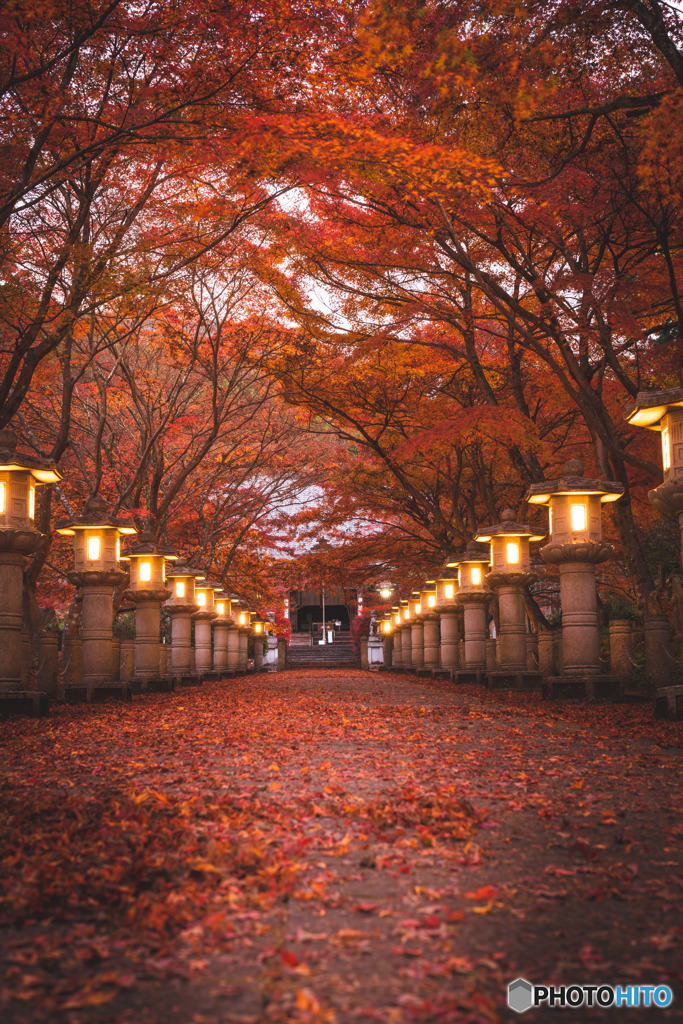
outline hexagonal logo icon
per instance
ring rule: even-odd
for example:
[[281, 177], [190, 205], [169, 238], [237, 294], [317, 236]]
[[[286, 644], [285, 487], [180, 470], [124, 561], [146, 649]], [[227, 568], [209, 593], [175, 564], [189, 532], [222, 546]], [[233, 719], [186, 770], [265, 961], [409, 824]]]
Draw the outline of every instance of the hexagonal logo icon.
[[517, 1013], [523, 1013], [530, 1009], [533, 1005], [533, 986], [526, 980], [522, 978], [518, 978], [508, 984], [508, 1006]]

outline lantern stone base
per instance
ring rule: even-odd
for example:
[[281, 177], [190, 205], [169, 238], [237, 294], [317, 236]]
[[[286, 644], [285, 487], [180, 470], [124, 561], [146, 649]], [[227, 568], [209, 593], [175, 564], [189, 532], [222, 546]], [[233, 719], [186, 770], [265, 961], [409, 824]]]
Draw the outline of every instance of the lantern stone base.
[[176, 676], [174, 681], [176, 688], [181, 687], [179, 688], [196, 687], [201, 686], [203, 681], [202, 676], [195, 673], [193, 674], [189, 673]]
[[598, 701], [608, 701], [619, 700], [622, 695], [622, 680], [616, 676], [596, 674], [592, 675], [572, 675], [568, 674], [563, 676], [547, 677], [543, 680], [541, 687], [542, 696], [546, 699], [555, 700], [569, 700], [578, 699]]
[[29, 717], [46, 717], [49, 713], [49, 702], [47, 694], [36, 691], [19, 690], [11, 691], [0, 692], [0, 720], [5, 720], [10, 717], [16, 716]]
[[131, 683], [132, 691], [134, 695], [138, 695], [146, 693], [164, 693], [173, 692], [174, 688], [174, 680], [170, 677], [165, 677], [159, 676], [145, 679], [133, 679]]
[[480, 668], [476, 669], [460, 669], [454, 670], [451, 674], [451, 678], [454, 683], [461, 684], [471, 683], [480, 684], [485, 683], [487, 674], [485, 668]]
[[540, 690], [543, 679], [542, 672], [511, 668], [509, 669], [500, 669], [488, 672], [486, 678], [486, 688], [492, 690], [504, 689], [520, 691], [531, 690]]
[[655, 715], [659, 718], [663, 718], [675, 721], [683, 721], [683, 685], [676, 685], [658, 689], [656, 693], [655, 704]]

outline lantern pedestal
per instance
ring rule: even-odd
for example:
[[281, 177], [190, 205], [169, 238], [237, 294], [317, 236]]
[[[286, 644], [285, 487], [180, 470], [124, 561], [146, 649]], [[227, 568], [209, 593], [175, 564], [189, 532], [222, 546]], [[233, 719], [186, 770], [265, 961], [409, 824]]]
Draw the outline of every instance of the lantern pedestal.
[[440, 622], [440, 655], [441, 671], [447, 673], [452, 676], [459, 666], [458, 647], [459, 642], [458, 613], [456, 607], [439, 610]]
[[526, 690], [540, 688], [542, 677], [541, 672], [528, 669], [525, 599], [524, 589], [537, 578], [534, 574], [522, 572], [492, 572], [487, 575], [486, 582], [497, 595], [499, 616], [499, 632], [497, 646], [497, 666], [487, 673], [486, 686], [490, 689], [503, 689]]
[[427, 613], [423, 618], [423, 649], [424, 653], [423, 662], [424, 667], [423, 672], [431, 676], [439, 670], [439, 646], [440, 640], [438, 615], [434, 613]]
[[393, 634], [393, 652], [391, 664], [393, 670], [398, 671], [402, 670], [402, 636], [400, 628], [396, 627]]
[[408, 622], [400, 627], [401, 637], [402, 665], [402, 671], [408, 673], [412, 672], [412, 624]]
[[423, 668], [424, 662], [424, 624], [422, 619], [414, 620], [411, 624], [411, 664], [413, 672], [417, 673]]
[[[114, 699], [130, 700], [132, 695], [130, 684], [126, 681], [114, 681], [113, 676], [113, 590], [126, 580], [127, 574], [120, 570], [86, 570], [67, 574], [69, 581], [82, 589], [82, 602], [80, 622], [81, 648], [81, 686], [65, 687], [66, 700], [74, 703], [84, 695], [87, 702], [98, 702]], [[67, 689], [73, 690], [70, 694], [66, 694]]]
[[239, 671], [239, 629], [235, 625], [228, 628], [227, 641], [227, 670], [230, 675], [236, 675]]
[[22, 530], [2, 529], [0, 533], [0, 652], [0, 717], [18, 714], [36, 716], [46, 714], [48, 709], [47, 695], [27, 689], [22, 683], [22, 639], [23, 579], [24, 559], [38, 548], [43, 535], [31, 529]]
[[127, 590], [125, 598], [135, 603], [135, 616], [136, 632], [134, 648], [134, 677], [132, 685], [134, 693], [153, 692], [168, 692], [173, 688], [172, 680], [163, 678], [160, 669], [161, 652], [160, 633], [160, 605], [170, 597], [170, 591], [166, 589], [156, 590]]
[[483, 682], [486, 675], [486, 642], [489, 636], [488, 623], [488, 607], [490, 595], [485, 592], [476, 592], [464, 593], [460, 591], [456, 600], [464, 608], [464, 666], [454, 672], [454, 680], [459, 683]]
[[195, 625], [195, 671], [201, 677], [212, 672], [212, 664], [211, 623], [217, 617], [215, 612], [199, 610], [193, 617]]
[[198, 609], [197, 604], [175, 604], [167, 608], [171, 617], [171, 671], [175, 684], [181, 686], [196, 686], [201, 685], [201, 679], [192, 672], [192, 648], [191, 644], [192, 626], [192, 616]]
[[227, 675], [228, 665], [228, 631], [230, 620], [219, 616], [214, 621], [213, 627], [214, 631], [213, 642], [213, 670], [219, 679]]
[[542, 687], [543, 696], [553, 699], [580, 699], [605, 700], [618, 699], [621, 695], [621, 682], [617, 676], [606, 675], [601, 672], [595, 565], [609, 558], [613, 552], [611, 546], [601, 541], [576, 543], [549, 544], [540, 551], [544, 561], [559, 565], [562, 614], [562, 676], [545, 678]]
[[238, 670], [242, 675], [248, 671], [248, 647], [249, 633], [247, 629], [239, 629], [238, 652]]

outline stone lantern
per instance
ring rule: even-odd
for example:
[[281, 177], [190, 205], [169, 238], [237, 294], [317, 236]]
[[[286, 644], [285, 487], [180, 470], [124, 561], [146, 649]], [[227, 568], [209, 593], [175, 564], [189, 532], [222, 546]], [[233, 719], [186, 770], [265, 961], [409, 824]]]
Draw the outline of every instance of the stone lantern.
[[422, 614], [422, 607], [421, 592], [417, 590], [412, 592], [408, 603], [410, 612], [411, 632], [411, 664], [413, 672], [417, 672], [423, 668], [424, 660], [424, 628]]
[[440, 647], [440, 664], [442, 672], [451, 674], [457, 670], [459, 662], [458, 655], [458, 611], [456, 603], [458, 588], [457, 575], [449, 575], [445, 574], [436, 580], [436, 607], [439, 617]]
[[213, 673], [219, 677], [226, 674], [228, 669], [228, 630], [233, 621], [231, 617], [231, 601], [230, 596], [222, 592], [214, 594], [214, 608], [217, 616], [213, 621], [214, 634], [213, 639]]
[[258, 672], [262, 671], [264, 651], [263, 647], [264, 641], [267, 636], [267, 630], [268, 622], [264, 621], [260, 614], [255, 614], [252, 618], [252, 631], [254, 642], [254, 670]]
[[456, 680], [462, 682], [476, 682], [483, 681], [486, 670], [486, 642], [489, 636], [488, 621], [488, 607], [491, 595], [485, 580], [489, 565], [488, 556], [471, 547], [461, 555], [456, 561], [447, 563], [449, 567], [458, 567], [458, 590], [455, 603], [464, 608], [464, 664], [456, 673]]
[[124, 597], [135, 604], [135, 620], [136, 626], [133, 688], [142, 692], [168, 690], [172, 684], [170, 680], [162, 678], [160, 671], [160, 607], [171, 595], [171, 591], [167, 588], [166, 565], [168, 561], [174, 561], [177, 556], [169, 549], [158, 545], [153, 534], [145, 533], [140, 536], [139, 542], [121, 555], [121, 561], [129, 563], [130, 578], [129, 587]]
[[411, 606], [408, 599], [401, 599], [399, 603], [399, 611], [401, 618], [400, 632], [401, 636], [401, 656], [402, 670], [409, 673], [412, 669], [412, 635]]
[[246, 673], [248, 666], [248, 645], [250, 632], [251, 618], [255, 613], [249, 610], [248, 605], [242, 604], [237, 614], [236, 619], [239, 630], [239, 645], [238, 668], [241, 673]]
[[213, 667], [211, 625], [218, 613], [215, 609], [214, 593], [220, 589], [220, 585], [203, 581], [197, 581], [195, 585], [195, 599], [199, 610], [192, 616], [195, 626], [195, 671], [202, 677], [206, 674], [211, 673]]
[[165, 605], [171, 617], [172, 642], [171, 647], [171, 673], [175, 680], [182, 685], [199, 685], [201, 681], [192, 671], [192, 615], [200, 609], [195, 596], [196, 583], [205, 580], [204, 575], [199, 571], [188, 567], [186, 558], [176, 560], [175, 564], [167, 570], [167, 578], [170, 584], [171, 596]]
[[230, 614], [231, 620], [228, 629], [228, 673], [231, 675], [237, 674], [239, 670], [240, 638], [240, 625], [239, 617], [245, 613], [239, 598], [236, 594], [232, 594], [230, 600]]
[[402, 669], [401, 628], [402, 619], [399, 605], [394, 605], [391, 610], [390, 614], [391, 618], [392, 634], [393, 643], [392, 666], [396, 669]]
[[17, 436], [11, 429], [0, 430], [0, 652], [0, 715], [18, 713], [38, 715], [47, 711], [47, 697], [41, 698], [38, 691], [27, 691], [22, 685], [23, 575], [25, 558], [36, 552], [44, 536], [35, 526], [36, 485], [58, 482], [62, 477], [53, 463], [22, 452], [17, 452]]
[[101, 496], [95, 496], [87, 500], [81, 517], [60, 521], [55, 530], [61, 535], [73, 536], [74, 556], [74, 570], [68, 574], [69, 581], [81, 588], [82, 600], [80, 627], [82, 646], [82, 686], [65, 687], [66, 699], [77, 700], [83, 698], [90, 702], [115, 697], [126, 699], [131, 693], [129, 683], [113, 681], [113, 650], [112, 646], [113, 590], [127, 579], [127, 570], [120, 565], [120, 539], [122, 535], [135, 535], [137, 531], [131, 521], [116, 518], [109, 513], [107, 503]]
[[380, 621], [379, 631], [383, 646], [383, 669], [389, 669], [392, 667], [393, 647], [393, 633], [394, 629], [393, 616], [391, 611], [384, 614]]
[[501, 514], [501, 522], [481, 530], [475, 539], [479, 542], [490, 542], [490, 554], [491, 570], [486, 577], [487, 585], [498, 594], [499, 632], [497, 651], [498, 669], [488, 672], [488, 685], [493, 688], [506, 687], [521, 689], [540, 686], [541, 673], [527, 670], [525, 588], [537, 578], [530, 570], [530, 542], [544, 540], [544, 534], [535, 534], [524, 524], [516, 523], [514, 511], [507, 509]]
[[437, 599], [436, 580], [431, 580], [426, 583], [420, 593], [421, 617], [423, 624], [423, 673], [431, 675], [439, 670], [439, 617], [437, 611]]
[[553, 697], [576, 697], [609, 698], [619, 696], [619, 679], [601, 675], [595, 565], [611, 557], [614, 549], [602, 539], [601, 509], [603, 503], [618, 500], [623, 492], [623, 486], [615, 482], [582, 477], [583, 465], [579, 460], [570, 460], [564, 464], [562, 476], [555, 480], [530, 486], [527, 496], [528, 503], [549, 505], [550, 542], [540, 552], [545, 562], [559, 565], [562, 618], [562, 676], [547, 678], [543, 685], [544, 694]]

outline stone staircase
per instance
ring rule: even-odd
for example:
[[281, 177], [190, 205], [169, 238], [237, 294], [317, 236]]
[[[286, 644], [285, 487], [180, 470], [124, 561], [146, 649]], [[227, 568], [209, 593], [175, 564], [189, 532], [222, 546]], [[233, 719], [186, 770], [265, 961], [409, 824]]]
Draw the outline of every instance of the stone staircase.
[[320, 645], [316, 641], [311, 647], [309, 633], [292, 633], [287, 653], [287, 668], [352, 668], [358, 666], [359, 660], [353, 650], [351, 637], [350, 633], [337, 633], [334, 640], [331, 644]]

